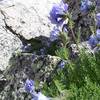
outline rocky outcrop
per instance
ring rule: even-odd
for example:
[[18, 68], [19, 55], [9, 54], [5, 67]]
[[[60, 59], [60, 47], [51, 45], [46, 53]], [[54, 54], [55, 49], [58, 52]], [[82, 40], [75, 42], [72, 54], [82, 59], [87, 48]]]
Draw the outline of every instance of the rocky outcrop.
[[59, 67], [60, 66], [58, 66], [61, 61], [61, 58], [53, 56], [47, 55], [42, 56], [44, 55], [42, 55], [40, 56], [27, 53], [20, 53], [22, 54], [18, 54], [12, 55], [14, 56], [10, 59], [10, 63], [9, 67], [7, 67], [6, 71], [4, 73], [4, 77], [6, 78], [5, 83], [2, 87], [0, 95], [0, 100], [30, 100], [31, 96], [26, 92], [24, 87], [25, 83], [25, 80], [28, 79], [32, 79], [36, 82], [34, 83], [38, 83], [37, 87], [40, 89], [41, 89], [44, 83], [45, 82], [50, 83], [55, 73]]
[[14, 35], [9, 31], [5, 28], [5, 25], [3, 21], [3, 17], [2, 16], [0, 13], [0, 16], [1, 18], [2, 17], [1, 19], [0, 17], [0, 70], [2, 71], [6, 69], [6, 68], [8, 64], [10, 56], [11, 58], [12, 53], [13, 53], [17, 50], [19, 50], [22, 45], [22, 44], [19, 38]]
[[49, 19], [49, 13], [54, 3], [58, 3], [60, 1], [58, 0], [27, 0], [0, 0], [0, 70], [5, 70], [6, 66], [7, 67], [10, 56], [11, 58], [12, 53], [16, 51], [16, 50], [20, 50], [20, 49], [22, 46], [22, 42], [19, 37], [18, 35], [22, 36], [27, 40], [31, 39], [32, 38], [43, 36], [48, 38], [50, 34], [51, 29], [52, 31], [53, 23], [52, 25]]

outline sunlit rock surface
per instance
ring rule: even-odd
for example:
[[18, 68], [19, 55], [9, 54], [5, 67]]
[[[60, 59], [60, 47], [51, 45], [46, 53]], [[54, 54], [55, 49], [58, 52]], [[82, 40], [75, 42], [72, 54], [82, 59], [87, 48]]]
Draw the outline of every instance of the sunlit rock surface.
[[[16, 50], [20, 49], [21, 45], [21, 43], [20, 39], [17, 38], [13, 33], [19, 34], [23, 36], [27, 39], [28, 39], [41, 36], [49, 37], [50, 33], [51, 29], [52, 31], [53, 25], [50, 21], [49, 18], [49, 13], [54, 3], [57, 3], [61, 0], [0, 0], [0, 70], [5, 70], [5, 69], [8, 64], [9, 59], [12, 54]], [[8, 29], [7, 26], [9, 26], [13, 31], [13, 32]]]

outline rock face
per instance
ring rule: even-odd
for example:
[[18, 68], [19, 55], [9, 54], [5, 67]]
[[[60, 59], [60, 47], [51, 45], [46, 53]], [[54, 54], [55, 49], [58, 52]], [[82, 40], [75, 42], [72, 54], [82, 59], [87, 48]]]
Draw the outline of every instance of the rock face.
[[60, 66], [58, 66], [61, 61], [61, 58], [53, 56], [48, 55], [42, 56], [44, 55], [40, 56], [27, 53], [23, 53], [19, 54], [15, 54], [10, 60], [10, 64], [11, 64], [7, 69], [4, 74], [4, 75], [6, 78], [6, 86], [1, 86], [4, 88], [1, 92], [0, 90], [0, 100], [31, 100], [31, 96], [29, 96], [25, 90], [24, 86], [26, 78], [27, 79], [32, 79], [37, 83], [38, 81], [39, 85], [38, 85], [41, 89], [41, 84], [42, 86], [45, 81], [48, 83], [52, 81], [51, 80], [55, 72], [59, 67]]
[[[19, 47], [21, 47], [21, 41], [15, 36], [10, 32], [6, 30], [3, 20], [0, 18], [0, 66], [0, 70], [5, 70], [6, 66], [8, 65], [9, 59], [11, 56], [11, 54], [17, 50], [19, 50]], [[0, 13], [0, 17], [2, 16]]]
[[50, 22], [49, 17], [49, 13], [54, 3], [58, 3], [56, 2], [60, 0], [41, 0], [43, 1], [37, 0], [31, 0], [27, 1], [23, 0], [14, 0], [13, 2], [12, 0], [12, 5], [11, 5], [7, 7], [5, 7], [5, 5], [0, 8], [4, 11], [6, 18], [7, 19], [5, 19], [8, 25], [12, 27], [12, 29], [16, 30], [16, 33], [22, 34], [25, 37], [29, 39], [29, 38], [33, 37], [37, 37], [41, 35], [44, 36], [49, 37], [50, 32], [52, 28], [52, 24]]
[[[49, 37], [50, 33], [51, 29], [52, 31], [53, 26], [50, 21], [49, 18], [49, 12], [54, 3], [58, 3], [60, 0], [28, 0], [0, 0], [0, 70], [5, 70], [5, 69], [8, 64], [9, 59], [12, 54], [15, 50], [20, 48], [22, 44], [19, 38], [14, 35], [14, 32], [16, 32], [16, 34], [19, 34], [23, 36], [27, 39], [33, 38], [41, 36]], [[9, 30], [7, 26], [8, 26], [14, 31]]]

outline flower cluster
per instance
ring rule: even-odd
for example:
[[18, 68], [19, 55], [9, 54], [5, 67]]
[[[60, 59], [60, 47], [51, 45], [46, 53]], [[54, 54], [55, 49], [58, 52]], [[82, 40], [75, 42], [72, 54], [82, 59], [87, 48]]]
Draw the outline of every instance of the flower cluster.
[[32, 48], [31, 44], [26, 44], [28, 45], [23, 45], [21, 49], [22, 49], [22, 52], [29, 52], [33, 49]]
[[90, 36], [89, 43], [93, 49], [95, 47], [99, 44], [100, 44], [100, 29], [97, 29], [96, 34], [93, 34]]
[[32, 96], [32, 100], [49, 100], [49, 98], [45, 96], [40, 92], [37, 93], [35, 90], [34, 81], [30, 79], [27, 79], [25, 83], [25, 88], [26, 92], [30, 93]]
[[55, 28], [51, 31], [50, 36], [50, 40], [53, 41], [57, 40], [59, 36], [60, 31], [57, 27], [53, 27]]
[[83, 12], [87, 12], [91, 9], [92, 3], [91, 1], [87, 0], [82, 0], [80, 10]]
[[55, 4], [50, 12], [50, 19], [52, 23], [56, 25], [56, 27], [54, 27], [54, 28], [50, 35], [50, 40], [53, 41], [57, 40], [59, 36], [60, 31], [61, 31], [60, 27], [63, 26], [63, 25], [68, 23], [67, 12], [68, 14], [68, 4], [67, 3], [63, 3], [63, 1], [59, 4]]
[[[93, 48], [100, 44], [100, 29], [98, 29], [96, 30], [96, 34], [93, 34], [90, 36], [89, 43], [91, 46]], [[96, 25], [100, 28], [100, 13], [97, 13], [96, 16]]]
[[30, 79], [27, 79], [25, 85], [25, 90], [30, 93], [32, 93], [33, 92], [35, 88], [34, 85], [34, 81]]
[[68, 11], [68, 4], [64, 4], [62, 1], [60, 4], [55, 4], [52, 9], [50, 13], [50, 18], [52, 23], [53, 22], [55, 24], [62, 24], [66, 18], [66, 14]]

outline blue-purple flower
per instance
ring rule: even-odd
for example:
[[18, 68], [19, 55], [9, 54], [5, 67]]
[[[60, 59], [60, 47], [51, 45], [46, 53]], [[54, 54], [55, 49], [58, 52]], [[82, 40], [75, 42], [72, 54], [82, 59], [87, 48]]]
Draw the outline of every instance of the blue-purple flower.
[[98, 26], [100, 27], [100, 13], [98, 13], [97, 15], [96, 13], [97, 25]]
[[97, 29], [96, 34], [97, 39], [100, 41], [100, 29]]
[[97, 29], [96, 32], [96, 34], [92, 34], [89, 39], [89, 41], [88, 41], [92, 48], [96, 47], [99, 43], [100, 45], [100, 29]]
[[68, 28], [67, 24], [63, 24], [63, 26], [62, 31], [66, 33], [68, 33], [68, 31], [67, 26]]
[[55, 4], [52, 9], [50, 13], [50, 18], [52, 23], [57, 24], [62, 24], [66, 18], [66, 14], [68, 11], [68, 4], [66, 3], [65, 5], [62, 1], [60, 4]]
[[42, 55], [45, 55], [46, 51], [46, 49], [45, 48], [41, 48], [39, 53]]
[[57, 65], [61, 68], [64, 68], [66, 63], [64, 62], [66, 61], [61, 61], [59, 65]]
[[92, 47], [98, 46], [97, 45], [99, 41], [97, 39], [96, 35], [91, 35], [89, 41], [89, 43], [91, 46]]
[[31, 44], [26, 44], [28, 45], [23, 45], [23, 47], [21, 48], [23, 52], [29, 52], [33, 49], [32, 48]]
[[52, 42], [58, 39], [60, 31], [58, 28], [54, 27], [53, 31], [51, 31], [50, 35], [50, 39]]
[[34, 81], [30, 79], [27, 79], [25, 83], [25, 90], [30, 93], [34, 91], [35, 87], [34, 86]]
[[37, 93], [35, 90], [34, 83], [34, 81], [30, 79], [27, 79], [25, 83], [25, 90], [32, 95], [32, 100], [51, 100], [49, 98], [44, 95], [40, 92]]
[[96, 0], [96, 6], [100, 6], [100, 0]]
[[92, 5], [92, 2], [89, 0], [82, 0], [80, 9], [82, 12], [86, 12], [89, 11]]

